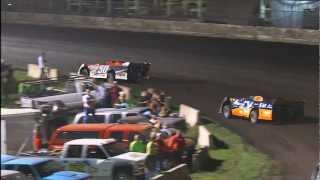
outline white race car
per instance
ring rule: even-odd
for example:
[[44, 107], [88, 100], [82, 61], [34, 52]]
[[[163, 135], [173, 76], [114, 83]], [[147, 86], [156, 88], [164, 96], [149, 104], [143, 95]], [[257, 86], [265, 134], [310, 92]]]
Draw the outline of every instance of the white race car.
[[149, 79], [150, 63], [147, 62], [139, 63], [128, 62], [120, 60], [107, 60], [105, 64], [82, 64], [79, 68], [77, 72], [80, 75], [88, 76], [92, 78], [107, 79], [111, 81], [116, 80], [124, 80], [137, 81], [143, 79]]

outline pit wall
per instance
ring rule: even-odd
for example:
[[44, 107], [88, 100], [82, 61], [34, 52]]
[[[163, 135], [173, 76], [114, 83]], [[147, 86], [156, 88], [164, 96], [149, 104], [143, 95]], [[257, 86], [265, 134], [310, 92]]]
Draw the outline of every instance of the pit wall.
[[278, 42], [313, 45], [319, 45], [320, 41], [320, 32], [317, 30], [296, 29], [288, 28], [262, 27], [258, 26], [250, 26], [232, 25], [196, 22], [178, 21], [156, 20], [139, 19], [129, 18], [94, 17], [73, 15], [65, 15], [37, 13], [5, 12], [1, 11], [1, 23], [16, 24], [47, 25], [60, 27], [83, 28], [103, 29], [112, 30], [124, 31], [143, 32], [160, 33], [181, 35], [185, 35], [205, 37], [214, 37], [218, 38], [239, 39], [252, 40]]

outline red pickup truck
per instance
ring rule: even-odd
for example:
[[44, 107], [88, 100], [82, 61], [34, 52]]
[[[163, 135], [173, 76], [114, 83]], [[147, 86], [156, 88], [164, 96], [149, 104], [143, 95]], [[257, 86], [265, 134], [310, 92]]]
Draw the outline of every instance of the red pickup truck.
[[64, 143], [70, 141], [70, 140], [86, 138], [86, 139], [91, 138], [100, 138], [102, 139], [113, 138], [120, 142], [123, 142], [124, 149], [127, 149], [130, 141], [131, 142], [135, 134], [139, 134], [143, 138], [148, 138], [148, 137], [153, 127], [148, 124], [71, 124], [58, 128], [53, 134], [48, 143], [49, 147], [48, 148], [53, 151], [58, 151], [62, 150]]

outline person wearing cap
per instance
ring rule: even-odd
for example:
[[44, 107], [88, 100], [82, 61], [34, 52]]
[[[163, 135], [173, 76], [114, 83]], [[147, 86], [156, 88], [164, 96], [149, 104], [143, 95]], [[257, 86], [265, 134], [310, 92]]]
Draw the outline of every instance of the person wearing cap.
[[95, 116], [95, 100], [94, 96], [91, 95], [91, 91], [88, 89], [86, 89], [85, 93], [82, 97], [83, 108], [84, 110], [85, 115], [84, 118], [84, 122], [82, 123], [87, 123], [89, 119], [89, 114], [92, 114], [92, 116]]
[[138, 134], [134, 135], [134, 140], [130, 143], [129, 147], [129, 151], [132, 152], [138, 152], [145, 153], [145, 147], [146, 149], [144, 142], [143, 142]]

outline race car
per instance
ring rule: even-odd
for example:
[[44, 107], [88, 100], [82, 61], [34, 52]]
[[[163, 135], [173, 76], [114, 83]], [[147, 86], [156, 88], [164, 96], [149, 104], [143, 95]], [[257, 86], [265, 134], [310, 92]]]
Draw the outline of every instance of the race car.
[[222, 115], [226, 118], [239, 117], [245, 119], [249, 119], [252, 123], [256, 123], [259, 121], [271, 121], [280, 123], [286, 120], [291, 120], [296, 119], [303, 118], [304, 114], [304, 103], [302, 102], [285, 100], [281, 98], [265, 98], [261, 96], [250, 96], [248, 97], [224, 97], [220, 105], [218, 112], [224, 114]]
[[119, 60], [107, 60], [105, 64], [82, 64], [77, 71], [78, 75], [82, 75], [87, 76], [93, 78], [102, 79], [106, 79], [110, 81], [119, 80], [140, 81], [138, 80], [145, 79], [149, 79], [150, 63], [146, 62], [140, 63], [136, 63]]

